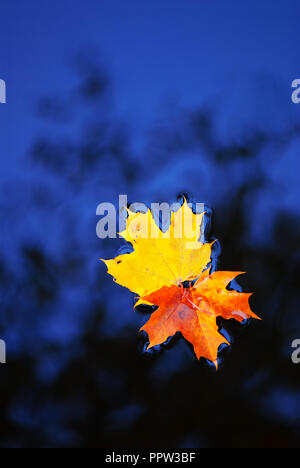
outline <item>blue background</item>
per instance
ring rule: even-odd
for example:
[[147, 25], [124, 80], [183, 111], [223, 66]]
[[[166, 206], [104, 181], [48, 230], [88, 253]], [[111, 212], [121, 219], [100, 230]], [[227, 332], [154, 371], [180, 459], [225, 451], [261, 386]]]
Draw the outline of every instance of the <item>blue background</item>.
[[[1, 3], [0, 56], [0, 77], [7, 83], [7, 104], [0, 105], [1, 159], [0, 185], [0, 290], [0, 337], [7, 342], [7, 365], [0, 365], [0, 444], [6, 447], [299, 447], [300, 415], [300, 367], [291, 362], [291, 342], [300, 337], [300, 303], [299, 288], [300, 268], [299, 107], [291, 102], [291, 82], [299, 77], [300, 33], [300, 4], [298, 0], [257, 1], [109, 0], [70, 1], [18, 0]], [[255, 291], [251, 306], [263, 320], [243, 327], [232, 321], [223, 324], [234, 341], [232, 348], [221, 353], [223, 364], [217, 374], [202, 362], [198, 363], [186, 341], [176, 338], [167, 349], [147, 355], [143, 354], [143, 338], [136, 333], [148, 316], [132, 310], [133, 294], [112, 282], [99, 258], [114, 256], [123, 241], [96, 238], [96, 206], [103, 201], [117, 203], [119, 194], [127, 194], [130, 202], [174, 201], [184, 191], [195, 201], [204, 202], [214, 210], [212, 235], [220, 239], [223, 251], [218, 268], [248, 272], [241, 282], [245, 290]]]

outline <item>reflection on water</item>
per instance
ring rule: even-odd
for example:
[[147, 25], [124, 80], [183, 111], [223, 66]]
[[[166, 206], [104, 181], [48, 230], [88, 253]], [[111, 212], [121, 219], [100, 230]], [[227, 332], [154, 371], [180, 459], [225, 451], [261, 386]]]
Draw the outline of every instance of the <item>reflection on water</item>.
[[[132, 148], [138, 135], [111, 116], [107, 76], [101, 69], [82, 66], [77, 89], [82, 109], [75, 112], [80, 116], [79, 131], [74, 132], [73, 124], [67, 117], [72, 110], [71, 102], [53, 103], [44, 100], [38, 110], [43, 119], [59, 120], [61, 136], [55, 139], [50, 129], [33, 143], [32, 150], [23, 163], [24, 170], [3, 187], [0, 206], [1, 225], [0, 268], [1, 305], [0, 334], [7, 342], [7, 365], [1, 367], [0, 383], [2, 414], [0, 433], [2, 446], [44, 446], [183, 447], [196, 444], [200, 446], [299, 446], [299, 369], [289, 359], [289, 346], [293, 339], [300, 338], [299, 311], [300, 300], [299, 291], [299, 128], [294, 121], [281, 131], [272, 127], [272, 116], [284, 111], [275, 107], [264, 131], [230, 116], [230, 132], [222, 132], [222, 114], [201, 109], [173, 110], [173, 118], [161, 116], [144, 140], [144, 149], [137, 154]], [[195, 359], [188, 344], [177, 337], [166, 344], [169, 352], [140, 353], [138, 330], [145, 321], [145, 314], [133, 311], [132, 297], [128, 291], [112, 282], [99, 258], [113, 256], [124, 243], [120, 240], [97, 238], [95, 208], [101, 200], [117, 203], [119, 193], [127, 193], [130, 199], [145, 202], [173, 202], [180, 191], [193, 193], [194, 200], [203, 201], [214, 210], [206, 215], [211, 234], [221, 240], [214, 246], [213, 267], [225, 270], [245, 270], [248, 274], [239, 280], [244, 291], [253, 291], [252, 308], [264, 320], [243, 328], [232, 320], [219, 322], [222, 332], [235, 346], [220, 351], [220, 357], [227, 355], [217, 375]]]

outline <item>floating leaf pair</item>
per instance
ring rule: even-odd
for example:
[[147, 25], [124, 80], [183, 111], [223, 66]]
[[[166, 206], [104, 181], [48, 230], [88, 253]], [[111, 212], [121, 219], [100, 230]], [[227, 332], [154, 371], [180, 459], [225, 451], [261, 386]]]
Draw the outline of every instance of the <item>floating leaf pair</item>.
[[229, 342], [219, 333], [216, 319], [219, 315], [228, 320], [232, 318], [240, 322], [247, 318], [259, 318], [250, 310], [248, 294], [226, 289], [230, 282], [243, 272], [216, 271], [210, 275], [210, 267], [212, 243], [200, 243], [201, 226], [204, 220], [204, 214], [194, 214], [186, 201], [177, 212], [171, 212], [170, 226], [165, 233], [158, 228], [149, 209], [147, 213], [134, 213], [129, 211], [126, 229], [119, 234], [133, 246], [133, 252], [121, 255], [111, 260], [103, 260], [108, 269], [108, 273], [113, 276], [116, 282], [136, 293], [139, 297], [136, 306], [142, 304], [158, 306], [148, 321], [141, 329], [148, 333], [150, 343], [147, 349], [163, 343], [170, 337], [179, 332], [193, 345], [197, 358], [203, 357], [214, 362], [217, 368], [217, 356], [219, 345]]

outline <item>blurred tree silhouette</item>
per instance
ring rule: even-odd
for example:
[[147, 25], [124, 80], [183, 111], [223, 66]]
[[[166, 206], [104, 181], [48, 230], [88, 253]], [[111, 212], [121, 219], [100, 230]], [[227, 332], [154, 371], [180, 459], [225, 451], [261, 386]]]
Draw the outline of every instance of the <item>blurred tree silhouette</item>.
[[[298, 206], [299, 187], [293, 184], [292, 174], [298, 166], [296, 149], [299, 144], [299, 125], [293, 123], [281, 132], [251, 128], [242, 129], [237, 138], [222, 140], [217, 129], [218, 113], [206, 106], [199, 109], [169, 108], [149, 131], [141, 155], [133, 151], [135, 135], [133, 129], [117, 119], [113, 109], [113, 96], [111, 80], [105, 70], [89, 57], [81, 55], [76, 60], [78, 83], [68, 96], [42, 98], [36, 110], [45, 123], [24, 165], [24, 180], [12, 180], [9, 190], [12, 196], [3, 198], [0, 210], [3, 233], [0, 268], [1, 297], [0, 334], [7, 341], [9, 365], [3, 366], [0, 383], [3, 415], [0, 424], [1, 447], [203, 447], [299, 447], [300, 370], [290, 362], [291, 340], [300, 336], [298, 313], [300, 303], [299, 290], [300, 249]], [[112, 283], [97, 259], [114, 253], [121, 241], [96, 239], [96, 205], [102, 201], [117, 202], [118, 193], [127, 193], [132, 200], [149, 201], [172, 201], [182, 189], [191, 192], [197, 201], [208, 203], [215, 211], [212, 235], [223, 241], [223, 251], [219, 266], [223, 270], [245, 270], [249, 273], [241, 281], [245, 289], [255, 291], [252, 307], [264, 320], [244, 328], [231, 320], [226, 325], [235, 342], [231, 349], [223, 351], [225, 362], [217, 374], [195, 359], [188, 345], [181, 338], [166, 351], [145, 355], [140, 353], [137, 331], [146, 318], [132, 311], [132, 300], [128, 292]], [[288, 184], [288, 190], [278, 198], [278, 180]]]

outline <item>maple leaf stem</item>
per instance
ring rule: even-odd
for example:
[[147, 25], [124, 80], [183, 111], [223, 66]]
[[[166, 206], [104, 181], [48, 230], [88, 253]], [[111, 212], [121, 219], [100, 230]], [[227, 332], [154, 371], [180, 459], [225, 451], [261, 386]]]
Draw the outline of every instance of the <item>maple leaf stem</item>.
[[184, 292], [184, 296], [187, 301], [191, 304], [193, 308], [197, 308], [199, 311], [211, 316], [213, 316], [215, 315], [205, 310], [201, 309], [192, 301], [187, 297], [185, 293]]

